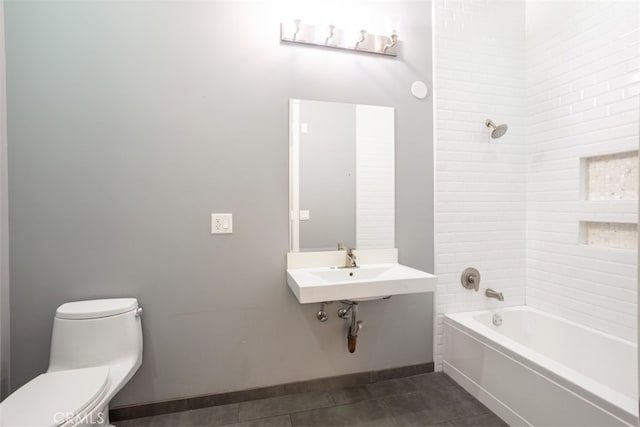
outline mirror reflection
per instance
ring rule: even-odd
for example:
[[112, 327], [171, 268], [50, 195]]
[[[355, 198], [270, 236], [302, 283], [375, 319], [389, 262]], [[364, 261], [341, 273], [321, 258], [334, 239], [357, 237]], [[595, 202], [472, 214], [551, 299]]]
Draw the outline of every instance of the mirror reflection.
[[339, 243], [346, 247], [361, 249], [395, 248], [394, 236], [395, 222], [395, 176], [394, 109], [389, 107], [290, 99], [290, 252], [336, 250]]

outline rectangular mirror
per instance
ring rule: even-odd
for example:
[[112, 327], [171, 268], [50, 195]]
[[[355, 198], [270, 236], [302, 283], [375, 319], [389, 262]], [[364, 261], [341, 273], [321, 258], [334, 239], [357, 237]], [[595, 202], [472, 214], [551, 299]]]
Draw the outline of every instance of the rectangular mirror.
[[395, 248], [395, 149], [394, 108], [388, 107], [290, 99], [290, 252], [337, 250], [337, 244], [359, 249]]

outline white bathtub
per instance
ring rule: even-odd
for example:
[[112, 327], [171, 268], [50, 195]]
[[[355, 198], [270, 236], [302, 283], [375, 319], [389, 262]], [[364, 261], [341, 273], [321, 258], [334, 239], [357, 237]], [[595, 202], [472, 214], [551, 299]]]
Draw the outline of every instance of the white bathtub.
[[[446, 315], [444, 323], [445, 346], [444, 371], [483, 403], [511, 425], [558, 426], [611, 426], [638, 425], [637, 348], [635, 344], [526, 306], [471, 312]], [[498, 313], [502, 319], [501, 326], [494, 326], [491, 318]]]

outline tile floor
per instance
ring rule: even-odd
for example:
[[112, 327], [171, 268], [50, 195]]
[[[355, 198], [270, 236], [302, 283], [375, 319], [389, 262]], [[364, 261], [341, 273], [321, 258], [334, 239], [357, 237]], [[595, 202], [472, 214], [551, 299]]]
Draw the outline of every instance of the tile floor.
[[371, 426], [424, 426], [459, 427], [506, 426], [499, 418], [445, 375], [441, 373], [430, 373], [409, 377], [389, 380], [361, 386], [342, 388], [320, 392], [301, 393], [181, 412], [123, 421], [115, 423], [117, 427], [184, 427], [207, 426], [249, 427], [317, 427], [340, 426], [350, 427]]

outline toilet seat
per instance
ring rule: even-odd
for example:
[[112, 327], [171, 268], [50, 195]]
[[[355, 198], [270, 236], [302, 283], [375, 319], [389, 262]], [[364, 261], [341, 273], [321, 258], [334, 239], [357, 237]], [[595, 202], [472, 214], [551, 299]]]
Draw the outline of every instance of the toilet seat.
[[0, 426], [4, 427], [33, 426], [51, 427], [61, 425], [74, 418], [80, 418], [90, 412], [102, 399], [107, 391], [109, 383], [109, 367], [95, 367], [60, 371], [42, 374], [23, 386], [0, 403]]

